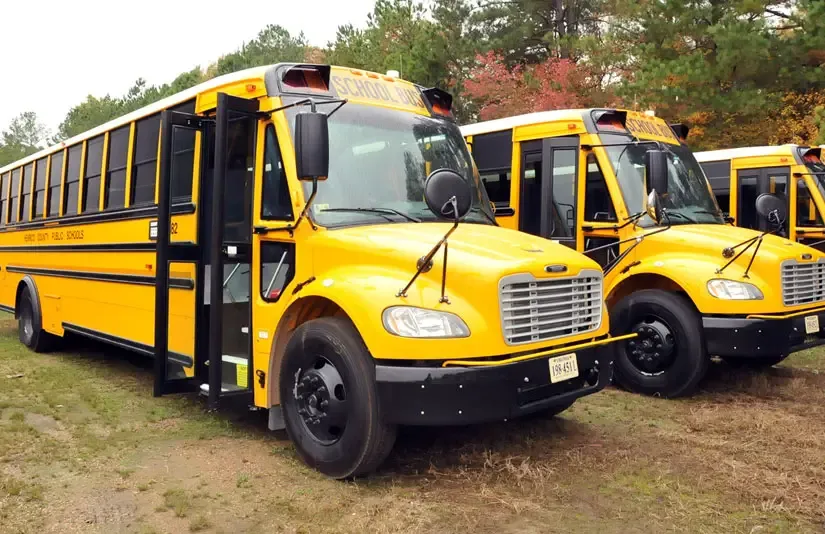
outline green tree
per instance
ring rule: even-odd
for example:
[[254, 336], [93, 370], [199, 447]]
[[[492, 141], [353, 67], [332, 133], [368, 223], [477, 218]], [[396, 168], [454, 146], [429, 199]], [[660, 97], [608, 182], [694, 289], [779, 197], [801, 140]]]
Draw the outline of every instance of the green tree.
[[302, 32], [294, 38], [284, 27], [270, 24], [260, 31], [257, 37], [234, 52], [222, 57], [217, 61], [216, 74], [221, 75], [252, 67], [284, 62], [303, 62], [311, 49]]
[[29, 111], [20, 114], [11, 121], [7, 129], [0, 134], [0, 167], [8, 164], [42, 149], [48, 137], [47, 129], [39, 120], [35, 112]]

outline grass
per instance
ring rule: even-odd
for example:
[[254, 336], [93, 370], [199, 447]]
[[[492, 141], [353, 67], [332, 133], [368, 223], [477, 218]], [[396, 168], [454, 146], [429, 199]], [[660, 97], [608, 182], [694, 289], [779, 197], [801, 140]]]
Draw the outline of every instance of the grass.
[[284, 434], [267, 432], [265, 414], [235, 410], [208, 413], [198, 396], [152, 397], [150, 364], [101, 347], [85, 347], [70, 353], [36, 355], [19, 346], [11, 320], [0, 320], [0, 532], [80, 531], [85, 532], [470, 532], [716, 532], [747, 533], [821, 532], [825, 520], [825, 348], [795, 354], [776, 368], [755, 372], [714, 363], [702, 391], [687, 400], [647, 398], [610, 388], [580, 401], [560, 416], [462, 428], [403, 429], [391, 458], [375, 476], [353, 482], [334, 482], [301, 464]]

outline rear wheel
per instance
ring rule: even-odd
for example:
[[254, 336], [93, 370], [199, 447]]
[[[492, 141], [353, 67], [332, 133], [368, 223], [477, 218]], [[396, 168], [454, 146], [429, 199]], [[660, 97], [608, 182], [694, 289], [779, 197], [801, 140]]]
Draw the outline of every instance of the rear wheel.
[[56, 338], [52, 335], [42, 329], [42, 318], [37, 317], [30, 290], [26, 289], [22, 292], [18, 305], [18, 335], [21, 342], [30, 349], [38, 353], [47, 352], [53, 348]]
[[693, 392], [706, 373], [709, 359], [706, 353], [701, 321], [698, 313], [687, 299], [675, 293], [659, 290], [641, 290], [626, 296], [613, 307], [610, 317], [613, 334], [637, 333], [637, 338], [622, 342], [617, 347], [615, 371], [615, 381], [625, 389], [649, 395], [659, 395], [670, 398], [689, 395]]
[[736, 367], [748, 367], [757, 368], [770, 367], [779, 363], [788, 357], [788, 354], [780, 354], [778, 355], [768, 355], [747, 357], [727, 356], [722, 358], [727, 364]]
[[304, 462], [328, 476], [339, 479], [354, 477], [372, 472], [389, 454], [396, 438], [396, 427], [382, 422], [375, 382], [375, 369], [373, 360], [356, 329], [348, 320], [340, 318], [321, 318], [304, 323], [294, 331], [286, 347], [280, 375], [280, 392], [286, 430]]

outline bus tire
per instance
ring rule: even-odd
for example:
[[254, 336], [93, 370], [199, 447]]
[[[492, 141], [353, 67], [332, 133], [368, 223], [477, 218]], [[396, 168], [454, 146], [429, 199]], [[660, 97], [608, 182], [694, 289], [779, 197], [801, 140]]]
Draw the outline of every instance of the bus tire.
[[707, 372], [709, 360], [706, 350], [700, 316], [689, 300], [678, 294], [661, 290], [652, 289], [634, 292], [620, 300], [610, 311], [611, 329], [615, 335], [638, 333], [637, 338], [621, 342], [617, 345], [614, 375], [615, 382], [623, 388], [634, 392], [671, 398], [691, 395]]
[[54, 345], [55, 337], [42, 329], [42, 316], [39, 312], [40, 307], [36, 305], [35, 297], [33, 297], [31, 289], [27, 287], [22, 290], [17, 306], [18, 330], [19, 340], [27, 347], [35, 352], [41, 353], [50, 351]]
[[369, 473], [377, 468], [388, 456], [395, 442], [397, 428], [382, 421], [376, 387], [374, 362], [357, 330], [349, 320], [337, 317], [325, 317], [305, 322], [293, 332], [287, 344], [281, 365], [279, 384], [282, 409], [287, 434], [294, 443], [299, 456], [306, 464], [335, 479], [348, 479]]

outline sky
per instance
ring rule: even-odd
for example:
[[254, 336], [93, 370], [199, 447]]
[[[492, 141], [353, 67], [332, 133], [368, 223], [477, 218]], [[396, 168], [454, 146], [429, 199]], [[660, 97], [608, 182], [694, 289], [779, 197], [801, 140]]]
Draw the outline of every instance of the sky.
[[150, 84], [170, 83], [176, 75], [198, 66], [205, 67], [222, 55], [236, 50], [243, 42], [252, 40], [266, 24], [279, 24], [295, 35], [302, 31], [312, 45], [321, 46], [334, 39], [338, 26], [349, 23], [362, 28], [375, 0], [248, 0], [231, 2], [210, 0], [144, 0], [122, 3], [114, 0], [0, 0], [0, 20], [4, 21], [0, 35], [0, 130], [5, 130], [12, 118], [25, 111], [34, 111], [52, 134], [70, 109], [88, 96], [123, 95], [140, 76]]

